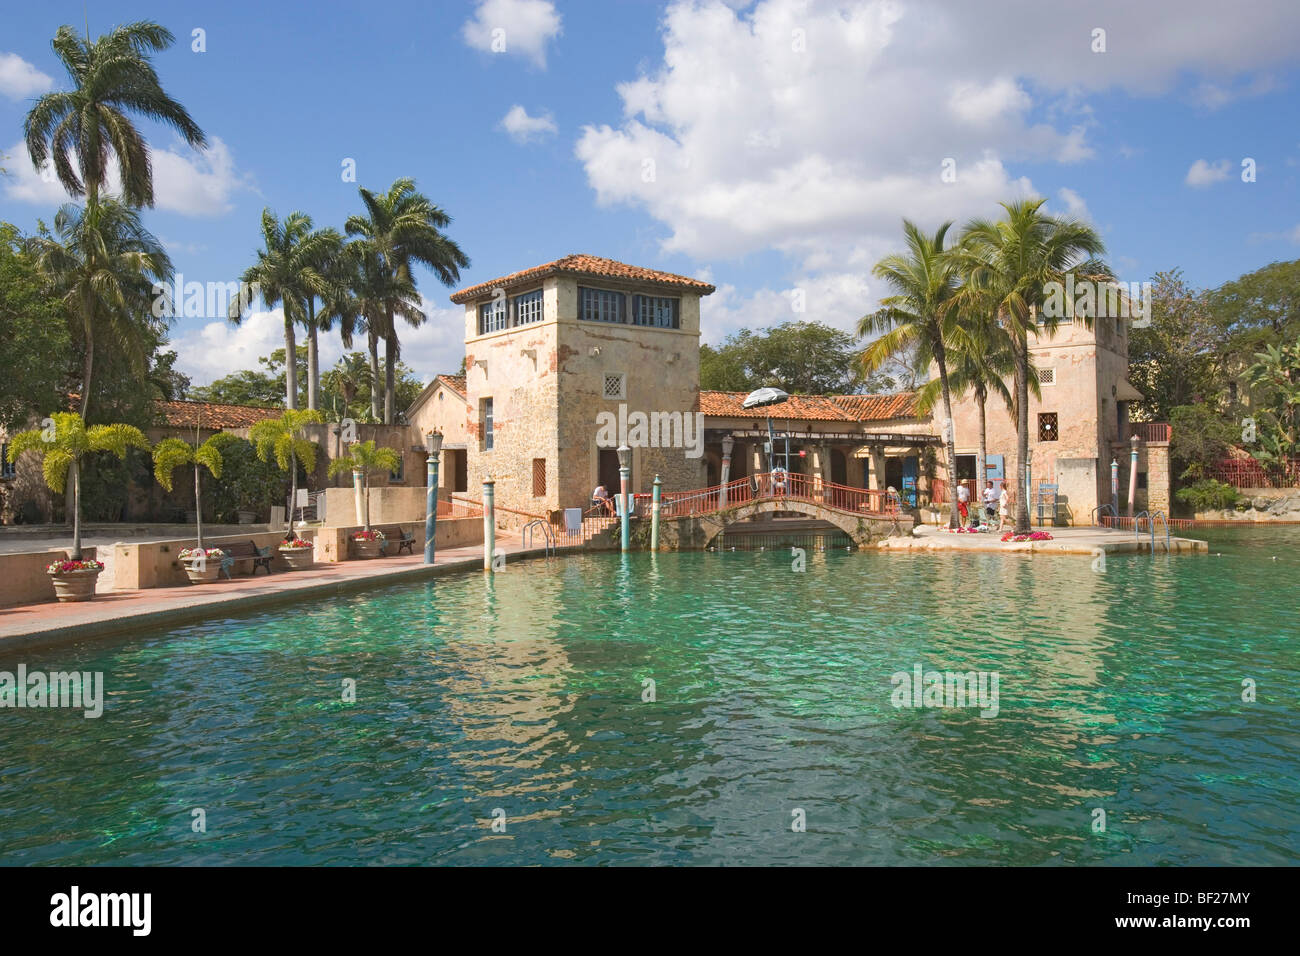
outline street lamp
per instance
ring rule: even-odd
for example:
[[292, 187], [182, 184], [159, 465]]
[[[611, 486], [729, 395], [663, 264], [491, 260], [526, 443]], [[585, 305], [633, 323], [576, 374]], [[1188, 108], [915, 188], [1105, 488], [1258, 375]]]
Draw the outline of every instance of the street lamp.
[[[742, 403], [742, 407], [746, 409], [762, 407], [783, 403], [789, 400], [790, 395], [781, 389], [773, 387], [764, 387], [751, 392]], [[768, 441], [767, 445], [768, 457], [768, 468], [769, 472], [773, 470], [772, 459], [775, 449], [774, 442], [774, 435], [771, 418], [767, 416]], [[788, 436], [787, 438], [786, 461], [786, 469], [788, 473]]]
[[437, 429], [426, 434], [427, 470], [426, 510], [424, 563], [431, 566], [434, 562], [437, 507], [437, 492], [439, 480], [439, 458], [444, 436]]
[[627, 444], [623, 444], [617, 450], [620, 478], [621, 520], [621, 551], [628, 552], [630, 545], [629, 504], [629, 492], [631, 449]]
[[734, 437], [728, 433], [721, 441], [723, 456], [721, 470], [721, 482], [719, 508], [725, 508], [727, 503], [727, 487], [730, 475], [731, 458], [735, 442]]

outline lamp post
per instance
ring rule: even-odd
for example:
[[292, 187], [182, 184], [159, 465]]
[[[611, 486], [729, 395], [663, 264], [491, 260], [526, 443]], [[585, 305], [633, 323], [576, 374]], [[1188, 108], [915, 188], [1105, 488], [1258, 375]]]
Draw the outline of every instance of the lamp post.
[[721, 472], [721, 482], [719, 508], [725, 508], [727, 503], [727, 487], [730, 475], [731, 458], [734, 447], [735, 441], [732, 435], [728, 434], [721, 440], [723, 454]]
[[626, 553], [630, 547], [629, 489], [631, 449], [628, 445], [624, 444], [617, 449], [619, 465], [620, 483], [621, 519], [621, 550]]
[[1131, 447], [1128, 504], [1128, 516], [1133, 517], [1135, 510], [1135, 501], [1137, 486], [1138, 459], [1139, 455], [1138, 447], [1139, 437], [1135, 433], [1131, 438]]
[[495, 539], [494, 479], [489, 475], [484, 478], [483, 485], [483, 521], [484, 543], [484, 570], [490, 572], [494, 571]]
[[656, 553], [658, 549], [661, 507], [661, 477], [656, 473], [653, 484], [651, 551]]
[[426, 434], [427, 468], [426, 514], [425, 530], [424, 563], [431, 566], [434, 562], [437, 507], [437, 494], [439, 479], [439, 457], [444, 435], [440, 432], [435, 430]]

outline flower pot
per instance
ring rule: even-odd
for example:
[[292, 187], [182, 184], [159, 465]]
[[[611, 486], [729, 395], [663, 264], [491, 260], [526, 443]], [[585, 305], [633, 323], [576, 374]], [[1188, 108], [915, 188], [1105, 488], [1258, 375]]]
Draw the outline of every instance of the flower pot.
[[365, 540], [352, 539], [351, 543], [353, 554], [356, 558], [365, 559], [375, 558], [381, 556], [381, 549], [385, 542], [383, 539]]
[[58, 602], [72, 602], [87, 601], [94, 598], [97, 580], [100, 570], [79, 570], [51, 574]]
[[312, 568], [314, 564], [314, 548], [280, 548], [279, 553], [288, 566], [288, 570], [293, 571], [306, 570]]
[[202, 563], [196, 560], [183, 560], [182, 564], [191, 583], [196, 584], [210, 583], [216, 581], [220, 573], [221, 563], [221, 558], [211, 558]]

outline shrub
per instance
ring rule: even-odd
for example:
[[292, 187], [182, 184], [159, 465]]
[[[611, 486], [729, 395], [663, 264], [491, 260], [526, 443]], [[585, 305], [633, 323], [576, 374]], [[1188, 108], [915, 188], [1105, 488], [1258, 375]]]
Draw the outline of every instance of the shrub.
[[1202, 479], [1187, 487], [1180, 489], [1176, 494], [1177, 500], [1191, 507], [1194, 512], [1220, 510], [1232, 507], [1237, 503], [1240, 496], [1236, 489], [1229, 484], [1212, 479]]

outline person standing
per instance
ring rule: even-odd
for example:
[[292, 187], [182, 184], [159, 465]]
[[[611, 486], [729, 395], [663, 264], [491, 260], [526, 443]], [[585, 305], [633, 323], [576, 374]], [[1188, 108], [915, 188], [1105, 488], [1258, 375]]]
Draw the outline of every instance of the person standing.
[[960, 517], [960, 527], [966, 527], [968, 524], [970, 491], [966, 484], [963, 483], [958, 486], [957, 492], [959, 513]]
[[987, 481], [983, 494], [983, 500], [985, 523], [991, 524], [997, 514], [999, 501], [999, 496], [997, 490], [995, 489], [993, 481]]
[[1002, 532], [1004, 524], [1011, 515], [1011, 510], [1014, 506], [1014, 494], [1010, 489], [1010, 485], [1004, 485], [999, 500], [999, 519], [997, 531]]

